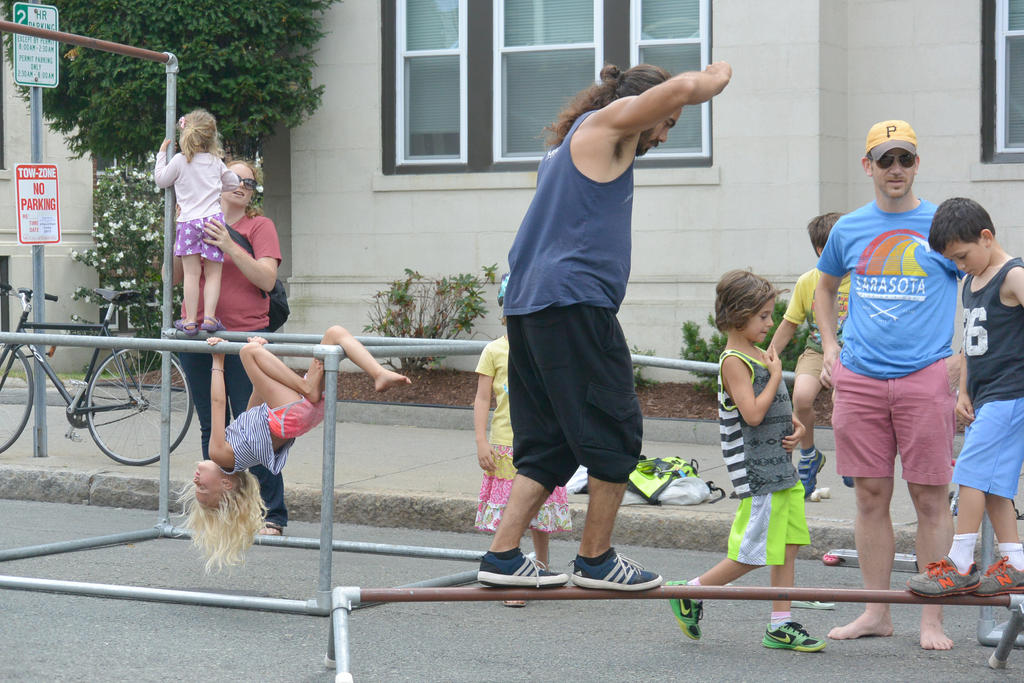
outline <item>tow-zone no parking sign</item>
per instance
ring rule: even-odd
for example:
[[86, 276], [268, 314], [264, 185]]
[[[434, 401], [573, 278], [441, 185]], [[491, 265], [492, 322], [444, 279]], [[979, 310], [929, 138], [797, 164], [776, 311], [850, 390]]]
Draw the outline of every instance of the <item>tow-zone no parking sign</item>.
[[58, 175], [56, 164], [18, 164], [16, 168], [16, 184], [19, 243], [24, 244], [50, 244], [59, 243], [61, 239], [59, 209]]

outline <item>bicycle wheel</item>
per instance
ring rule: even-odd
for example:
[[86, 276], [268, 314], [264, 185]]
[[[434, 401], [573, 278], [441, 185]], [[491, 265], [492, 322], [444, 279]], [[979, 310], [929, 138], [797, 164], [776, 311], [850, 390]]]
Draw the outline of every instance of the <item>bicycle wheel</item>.
[[0, 452], [5, 451], [17, 440], [26, 426], [32, 407], [34, 390], [32, 373], [29, 362], [20, 348], [7, 345], [0, 345]]
[[[119, 350], [104, 360], [89, 381], [85, 406], [91, 436], [104, 453], [117, 462], [128, 465], [146, 465], [159, 460], [161, 428], [161, 353], [132, 350]], [[176, 358], [171, 356], [171, 436], [170, 451], [174, 450], [184, 437], [191, 421], [193, 404], [184, 374]]]

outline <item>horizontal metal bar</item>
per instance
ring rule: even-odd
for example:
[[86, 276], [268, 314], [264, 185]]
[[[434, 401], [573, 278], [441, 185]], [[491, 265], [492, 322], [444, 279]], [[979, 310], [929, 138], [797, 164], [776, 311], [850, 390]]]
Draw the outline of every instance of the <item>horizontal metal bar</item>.
[[[163, 340], [122, 337], [106, 337], [12, 333], [0, 333], [0, 343], [90, 347], [95, 348], [131, 348], [159, 351], [238, 354], [246, 339], [255, 333], [243, 332], [221, 332], [225, 341], [211, 348], [204, 340], [188, 339], [179, 330], [165, 330]], [[419, 340], [391, 338], [359, 337], [373, 357], [416, 357], [446, 355], [474, 355], [479, 353], [488, 342], [469, 340]], [[320, 345], [321, 335], [268, 334], [263, 337], [274, 343], [267, 349], [278, 356], [321, 357], [337, 351], [342, 359], [346, 356], [340, 346]], [[708, 374], [717, 374], [719, 365], [712, 363], [632, 354], [632, 363], [641, 366], [656, 367]], [[791, 371], [785, 371], [782, 376], [789, 382], [795, 377]]]
[[[463, 560], [477, 562], [482, 558], [484, 551], [405, 545], [384, 544], [333, 540], [332, 551], [422, 558], [429, 559]], [[320, 539], [308, 537], [259, 535], [255, 537], [254, 543], [260, 545], [306, 549], [320, 549]], [[191, 532], [181, 527], [173, 527], [165, 533], [169, 538], [191, 539]]]
[[7, 21], [0, 20], [0, 31], [22, 34], [36, 37], [89, 48], [162, 63], [167, 63], [173, 57], [168, 53], [163, 53], [79, 35], [39, 28]]
[[118, 585], [78, 582], [0, 575], [0, 588], [31, 591], [74, 594], [88, 596], [141, 600], [145, 601], [223, 607], [325, 616], [329, 614], [328, 609], [318, 607], [315, 600], [307, 601], [247, 596]]
[[154, 527], [153, 528], [95, 537], [4, 550], [0, 550], [0, 561], [6, 561], [95, 548], [159, 538], [161, 534], [160, 528]]
[[[212, 347], [203, 340], [155, 339], [145, 338], [95, 336], [81, 335], [64, 335], [29, 333], [0, 332], [0, 343], [45, 346], [65, 346], [112, 349], [131, 349], [194, 353], [214, 353], [237, 354], [245, 344], [225, 341]], [[267, 347], [274, 355], [324, 358], [334, 353], [343, 358], [345, 354], [340, 346], [317, 344], [313, 345], [309, 344], [276, 344]]]
[[523, 588], [360, 588], [360, 601], [365, 602], [433, 602], [511, 600], [667, 599], [672, 598], [754, 600], [772, 601], [785, 600], [870, 603], [985, 605], [1010, 607], [1011, 596], [982, 597], [973, 595], [951, 596], [940, 598], [923, 598], [906, 591], [854, 589], [717, 586], [668, 586], [642, 591], [599, 590], [570, 587], [540, 589], [527, 587]]

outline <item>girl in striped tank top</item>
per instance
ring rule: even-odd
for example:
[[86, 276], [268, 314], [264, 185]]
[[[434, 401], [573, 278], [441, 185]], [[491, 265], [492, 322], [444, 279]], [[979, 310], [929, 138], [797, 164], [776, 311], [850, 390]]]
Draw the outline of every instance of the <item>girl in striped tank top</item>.
[[[241, 563], [256, 534], [263, 526], [266, 512], [255, 476], [247, 471], [252, 465], [262, 465], [275, 474], [280, 474], [295, 439], [320, 424], [324, 416], [324, 369], [321, 360], [312, 359], [306, 374], [300, 377], [263, 346], [268, 343], [263, 337], [251, 337], [238, 354], [254, 389], [247, 410], [225, 426], [226, 393], [223, 370], [224, 354], [213, 354], [211, 381], [211, 436], [209, 448], [210, 460], [199, 461], [193, 480], [182, 490], [178, 500], [183, 503], [184, 526], [192, 532], [193, 542], [207, 558], [206, 571]], [[384, 391], [393, 386], [412, 383], [406, 376], [383, 368], [357, 339], [341, 326], [332, 326], [323, 335], [321, 345], [341, 345], [347, 358], [374, 379], [376, 391]], [[214, 346], [224, 340], [211, 336], [206, 342]]]

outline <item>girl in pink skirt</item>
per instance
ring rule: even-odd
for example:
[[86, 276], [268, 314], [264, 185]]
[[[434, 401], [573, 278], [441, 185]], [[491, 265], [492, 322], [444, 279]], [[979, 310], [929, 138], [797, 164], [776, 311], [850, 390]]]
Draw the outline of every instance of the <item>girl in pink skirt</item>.
[[[477, 364], [478, 384], [474, 404], [474, 425], [479, 466], [484, 470], [475, 525], [478, 530], [494, 532], [497, 528], [507, 501], [516, 469], [513, 464], [513, 434], [510, 420], [507, 377], [509, 344], [506, 335], [487, 344]], [[572, 527], [565, 486], [554, 488], [530, 526], [536, 560], [546, 568], [549, 558], [549, 534], [558, 531], [570, 531]], [[488, 439], [487, 422], [493, 392], [496, 402]], [[508, 277], [506, 273], [499, 288], [498, 305], [502, 306], [505, 286]], [[525, 607], [525, 600], [507, 600], [503, 605], [511, 607]]]
[[[189, 336], [195, 336], [199, 330], [214, 332], [225, 329], [216, 315], [219, 298], [224, 255], [218, 247], [205, 243], [205, 224], [213, 218], [226, 225], [220, 202], [222, 192], [230, 192], [240, 185], [239, 177], [227, 168], [221, 157], [223, 153], [215, 119], [210, 113], [198, 108], [178, 120], [180, 151], [168, 162], [165, 154], [172, 140], [164, 140], [156, 157], [154, 176], [157, 187], [166, 188], [173, 185], [179, 210], [173, 255], [181, 257], [184, 274], [183, 287], [185, 315], [173, 325]], [[204, 320], [198, 320], [199, 283], [201, 275], [205, 275], [203, 298]]]

